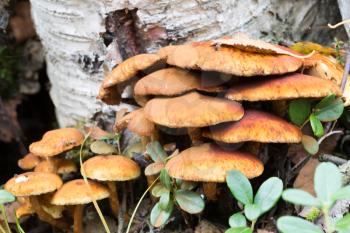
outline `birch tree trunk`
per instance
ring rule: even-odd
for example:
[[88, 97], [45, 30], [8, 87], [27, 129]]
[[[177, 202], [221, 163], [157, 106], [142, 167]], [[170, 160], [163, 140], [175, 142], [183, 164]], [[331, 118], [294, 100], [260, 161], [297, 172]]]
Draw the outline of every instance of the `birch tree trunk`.
[[298, 0], [294, 1], [278, 0], [131, 0], [32, 0], [32, 14], [38, 34], [42, 41], [46, 51], [47, 72], [51, 83], [51, 96], [56, 108], [57, 117], [60, 125], [65, 126], [74, 124], [76, 120], [97, 119], [101, 116], [113, 116], [113, 111], [125, 106], [130, 107], [124, 104], [120, 106], [107, 106], [96, 99], [100, 83], [103, 78], [103, 70], [110, 69], [124, 59], [138, 53], [155, 51], [161, 46], [171, 43], [182, 43], [186, 41], [210, 39], [240, 31], [245, 32], [253, 36], [278, 41], [291, 42], [301, 40], [312, 40], [327, 43], [337, 34], [344, 37], [344, 30], [330, 31], [323, 26], [330, 22], [336, 22], [341, 20], [336, 1], [328, 0]]

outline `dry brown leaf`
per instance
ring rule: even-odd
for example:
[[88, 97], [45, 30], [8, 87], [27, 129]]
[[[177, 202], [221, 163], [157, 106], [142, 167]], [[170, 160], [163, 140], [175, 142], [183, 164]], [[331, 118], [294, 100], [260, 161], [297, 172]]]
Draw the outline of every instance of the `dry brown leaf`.
[[108, 132], [103, 130], [97, 126], [93, 126], [91, 127], [85, 127], [84, 130], [86, 133], [90, 133], [90, 137], [95, 140], [100, 140], [100, 139], [105, 137], [109, 135], [109, 133]]
[[243, 33], [238, 33], [230, 37], [225, 37], [215, 40], [214, 40], [213, 44], [218, 45], [223, 45], [230, 46], [249, 52], [253, 52], [265, 54], [277, 54], [288, 55], [297, 58], [307, 58], [312, 56], [313, 52], [307, 55], [302, 55], [285, 47], [268, 43], [264, 41], [260, 40], [253, 39]]
[[314, 188], [314, 176], [315, 170], [319, 163], [318, 159], [313, 158], [311, 159], [310, 159], [300, 171], [293, 185], [294, 189], [295, 188], [301, 189], [313, 195], [315, 195]]

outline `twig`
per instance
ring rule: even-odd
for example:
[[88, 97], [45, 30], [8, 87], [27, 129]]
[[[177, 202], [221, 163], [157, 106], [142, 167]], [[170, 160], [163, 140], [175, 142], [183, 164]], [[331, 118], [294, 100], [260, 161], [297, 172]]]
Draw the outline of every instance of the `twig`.
[[341, 130], [337, 130], [335, 131], [331, 131], [328, 133], [327, 133], [320, 138], [319, 137], [318, 143], [319, 145], [328, 137], [334, 134], [343, 134], [345, 133]]
[[348, 19], [343, 21], [342, 21], [334, 25], [330, 24], [328, 24], [328, 27], [334, 29], [338, 27], [347, 23], [350, 23], [350, 19]]
[[347, 161], [347, 160], [330, 154], [324, 154], [319, 158], [323, 161], [328, 161], [336, 164], [337, 165], [341, 165], [346, 163]]

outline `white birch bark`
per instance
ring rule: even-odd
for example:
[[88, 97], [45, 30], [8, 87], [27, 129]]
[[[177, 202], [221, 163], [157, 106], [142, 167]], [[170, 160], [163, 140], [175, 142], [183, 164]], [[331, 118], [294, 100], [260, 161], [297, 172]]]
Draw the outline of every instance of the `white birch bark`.
[[139, 46], [139, 51], [151, 52], [168, 43], [180, 43], [190, 40], [202, 40], [214, 38], [240, 31], [246, 32], [254, 37], [261, 37], [289, 42], [302, 39], [318, 39], [323, 38], [327, 41], [332, 36], [327, 33], [321, 36], [319, 31], [309, 30], [318, 25], [323, 25], [337, 17], [328, 12], [338, 11], [335, 1], [329, 0], [298, 0], [294, 1], [280, 0], [155, 0], [112, 0], [108, 1], [98, 0], [31, 0], [32, 6], [32, 13], [38, 34], [42, 40], [46, 53], [47, 71], [51, 84], [50, 94], [55, 105], [58, 121], [61, 126], [73, 125], [79, 119], [89, 119], [101, 113], [110, 113], [121, 106], [108, 107], [96, 99], [100, 83], [103, 78], [102, 62], [112, 66], [121, 61], [121, 57], [117, 43], [112, 43], [107, 49], [100, 35], [106, 30], [104, 21], [108, 12], [126, 9], [135, 11], [133, 18]]

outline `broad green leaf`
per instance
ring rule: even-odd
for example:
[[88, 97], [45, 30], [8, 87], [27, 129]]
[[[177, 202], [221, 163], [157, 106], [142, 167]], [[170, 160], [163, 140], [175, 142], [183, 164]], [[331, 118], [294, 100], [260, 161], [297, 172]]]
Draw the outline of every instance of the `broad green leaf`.
[[332, 163], [328, 162], [323, 162], [319, 164], [315, 171], [314, 182], [314, 186], [317, 197], [322, 203], [322, 204], [327, 205], [330, 207], [334, 201], [332, 197], [342, 186], [342, 176], [337, 166]]
[[135, 143], [130, 145], [123, 151], [123, 153], [122, 154], [130, 158], [134, 157], [134, 154], [142, 154], [143, 152], [143, 147], [142, 143]]
[[346, 186], [341, 188], [332, 195], [332, 198], [334, 201], [339, 200], [350, 200], [350, 185], [348, 185]]
[[244, 209], [244, 213], [248, 220], [253, 221], [255, 221], [262, 213], [259, 205], [255, 204], [250, 204], [250, 203], [246, 205], [245, 205]]
[[185, 190], [177, 190], [175, 193], [175, 199], [178, 204], [179, 204], [180, 208], [187, 212], [191, 214], [196, 214], [202, 212], [205, 206], [204, 200], [202, 198], [199, 194], [191, 191]]
[[244, 204], [254, 203], [253, 202], [253, 192], [252, 187], [249, 181], [246, 176], [239, 171], [237, 170], [232, 170], [227, 173], [226, 178], [226, 182], [231, 192], [236, 199], [240, 202]]
[[171, 188], [171, 179], [166, 169], [162, 169], [160, 173], [160, 180], [163, 185], [168, 189], [170, 190]]
[[243, 214], [239, 213], [237, 213], [230, 216], [229, 220], [229, 224], [231, 228], [244, 227], [248, 226], [247, 225], [247, 223], [246, 219]]
[[237, 227], [233, 228], [229, 228], [229, 229], [224, 232], [226, 233], [253, 233], [253, 231], [248, 227]]
[[334, 121], [338, 119], [342, 114], [344, 110], [344, 105], [343, 101], [339, 98], [333, 99], [335, 98], [327, 100], [323, 104], [322, 101], [315, 107], [315, 116], [321, 121], [325, 122]]
[[104, 155], [110, 154], [117, 153], [117, 151], [115, 147], [114, 146], [103, 141], [95, 141], [90, 145], [90, 149], [93, 153], [98, 154], [106, 154]]
[[301, 125], [304, 123], [310, 114], [311, 108], [311, 102], [308, 100], [302, 99], [298, 99], [300, 100], [294, 100], [290, 102], [288, 112], [290, 119], [294, 124]]
[[165, 210], [169, 208], [169, 204], [171, 200], [170, 199], [170, 192], [169, 190], [166, 192], [162, 193], [159, 200], [159, 204], [161, 209]]
[[146, 149], [146, 153], [151, 157], [154, 162], [165, 162], [167, 155], [160, 143], [158, 141], [155, 141], [148, 143]]
[[315, 109], [317, 110], [322, 109], [330, 105], [335, 101], [336, 97], [336, 95], [335, 94], [331, 94], [325, 97], [317, 104], [316, 103]]
[[279, 218], [277, 222], [277, 226], [278, 230], [282, 233], [324, 233], [322, 229], [312, 223], [301, 218], [296, 217], [292, 216], [284, 216], [280, 218]]
[[159, 203], [157, 203], [153, 208], [150, 215], [150, 220], [152, 225], [156, 227], [160, 227], [160, 226], [164, 225], [171, 215], [171, 214], [173, 210], [173, 203], [170, 204], [168, 209], [165, 209], [165, 210], [161, 208]]
[[197, 187], [198, 184], [194, 182], [188, 181], [183, 181], [180, 186], [181, 189], [186, 190], [192, 190]]
[[349, 213], [342, 218], [337, 221], [336, 221], [335, 225], [335, 229], [340, 233], [349, 233], [350, 231], [350, 215]]
[[169, 192], [169, 188], [168, 190], [164, 185], [157, 183], [159, 184], [157, 184], [153, 187], [151, 192], [153, 196], [158, 197], [159, 197], [164, 193]]
[[302, 137], [302, 141], [301, 141], [304, 148], [309, 154], [314, 155], [318, 152], [319, 148], [319, 145], [317, 141], [312, 137], [307, 135], [303, 135]]
[[313, 114], [311, 114], [309, 118], [312, 129], [315, 136], [320, 137], [324, 135], [324, 129], [322, 124], [320, 120]]
[[310, 206], [320, 207], [320, 202], [314, 197], [310, 194], [302, 190], [296, 189], [288, 189], [283, 192], [282, 197], [284, 200], [297, 205]]
[[281, 196], [283, 191], [283, 184], [282, 180], [276, 177], [272, 177], [268, 179], [259, 187], [254, 199], [254, 204], [258, 205], [260, 207], [261, 213], [262, 214], [268, 211], [269, 210], [277, 203]]
[[16, 198], [12, 194], [7, 191], [2, 189], [1, 191], [0, 189], [0, 205], [2, 205], [6, 203], [9, 203], [15, 201]]

